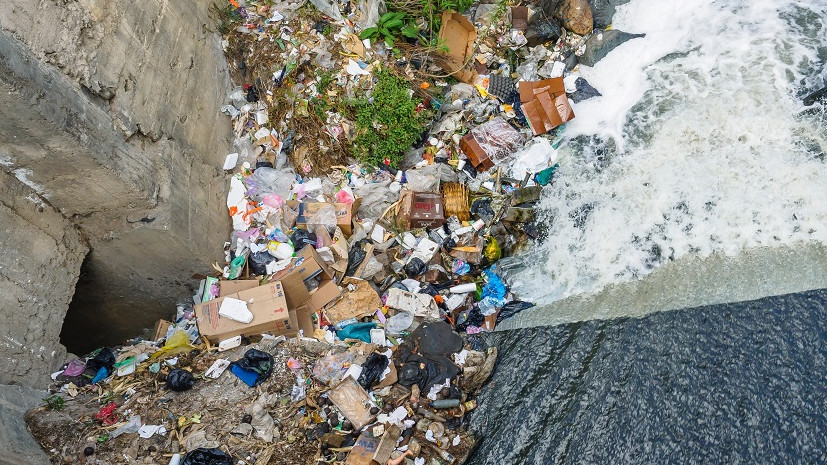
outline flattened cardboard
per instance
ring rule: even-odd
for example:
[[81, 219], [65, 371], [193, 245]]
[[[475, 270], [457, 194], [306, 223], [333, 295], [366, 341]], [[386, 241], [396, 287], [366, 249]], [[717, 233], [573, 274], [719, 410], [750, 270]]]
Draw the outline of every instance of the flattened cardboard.
[[259, 280], [255, 279], [247, 280], [239, 279], [241, 280], [223, 280], [219, 281], [219, 297], [223, 297], [240, 292], [258, 287], [260, 284]]
[[574, 118], [575, 116], [565, 93], [565, 89], [562, 78], [552, 78], [547, 80], [531, 82], [523, 81], [519, 82], [519, 91], [522, 104], [522, 109], [528, 121], [534, 135], [543, 134]]
[[334, 325], [340, 322], [353, 318], [358, 318], [372, 314], [383, 305], [380, 297], [367, 281], [353, 278], [349, 278], [341, 283], [345, 287], [349, 284], [357, 285], [355, 291], [345, 291], [341, 299], [335, 302], [324, 309], [324, 314], [327, 320]]
[[[312, 246], [305, 246], [293, 260], [290, 266], [274, 275], [272, 279], [281, 282], [284, 288], [289, 309], [296, 309], [302, 306], [307, 305], [309, 311], [314, 312], [319, 310], [340, 295], [340, 291], [333, 279], [333, 274]], [[311, 293], [305, 283], [312, 279], [319, 279], [319, 286]]]
[[445, 71], [463, 82], [472, 83], [477, 74], [469, 68], [473, 65], [474, 43], [478, 35], [474, 25], [462, 15], [452, 10], [448, 10], [442, 13], [442, 20], [439, 37], [439, 41], [447, 47], [448, 52], [440, 56], [440, 64]]
[[375, 416], [370, 414], [370, 409], [375, 406], [365, 390], [351, 376], [346, 376], [335, 386], [328, 392], [328, 397], [353, 425], [357, 431], [374, 420]]
[[297, 333], [298, 325], [295, 312], [289, 312], [283, 287], [280, 282], [272, 282], [265, 285], [226, 296], [235, 298], [247, 302], [248, 308], [253, 314], [253, 320], [248, 324], [239, 323], [228, 318], [220, 317], [218, 313], [221, 303], [225, 297], [221, 297], [195, 306], [195, 311], [199, 333], [213, 343], [239, 335], [253, 335], [267, 332], [275, 336], [284, 335], [293, 335]]
[[391, 425], [381, 437], [377, 438], [364, 433], [360, 435], [349, 454], [346, 461], [346, 465], [386, 465], [395, 447], [397, 441], [401, 435], [401, 429], [395, 425]]

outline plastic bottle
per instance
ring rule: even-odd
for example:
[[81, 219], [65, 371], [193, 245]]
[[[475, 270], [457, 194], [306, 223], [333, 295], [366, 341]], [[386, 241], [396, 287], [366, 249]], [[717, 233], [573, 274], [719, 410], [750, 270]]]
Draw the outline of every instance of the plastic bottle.
[[431, 402], [430, 407], [437, 409], [446, 409], [458, 407], [461, 403], [459, 399], [442, 399]]

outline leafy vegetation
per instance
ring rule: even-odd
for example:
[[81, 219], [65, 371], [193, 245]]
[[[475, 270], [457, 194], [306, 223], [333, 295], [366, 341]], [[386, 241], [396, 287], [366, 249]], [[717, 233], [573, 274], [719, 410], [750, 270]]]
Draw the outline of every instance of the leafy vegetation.
[[412, 23], [406, 21], [406, 14], [403, 12], [388, 12], [381, 16], [376, 26], [367, 28], [361, 32], [360, 39], [370, 39], [375, 42], [378, 39], [382, 39], [389, 48], [393, 48], [397, 37], [401, 34], [406, 37], [415, 39], [419, 37], [419, 32], [417, 27]]
[[412, 18], [424, 18], [425, 23], [423, 31], [419, 31], [417, 27], [413, 26], [418, 31], [416, 36], [405, 34], [408, 37], [417, 38], [422, 45], [436, 49], [442, 48], [438, 38], [439, 31], [441, 24], [441, 16], [444, 11], [453, 10], [463, 13], [471, 6], [474, 0], [389, 0], [388, 5], [389, 10], [403, 13]]
[[53, 395], [42, 399], [46, 404], [46, 408], [50, 410], [61, 411], [65, 406], [65, 399], [59, 395], [55, 394]]
[[356, 118], [356, 135], [353, 146], [353, 154], [362, 161], [375, 165], [389, 161], [392, 166], [397, 166], [402, 159], [403, 153], [419, 140], [425, 128], [433, 116], [433, 112], [422, 107], [420, 100], [412, 98], [405, 79], [397, 76], [390, 70], [383, 68], [376, 72], [376, 82], [371, 98], [363, 97], [355, 100], [352, 105]]

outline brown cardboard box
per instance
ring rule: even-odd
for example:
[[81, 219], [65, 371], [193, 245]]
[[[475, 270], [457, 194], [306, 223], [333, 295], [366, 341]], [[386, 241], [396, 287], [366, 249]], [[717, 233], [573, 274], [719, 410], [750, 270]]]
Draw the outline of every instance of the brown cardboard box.
[[510, 155], [522, 145], [523, 139], [522, 134], [511, 126], [502, 117], [497, 117], [474, 128], [460, 141], [460, 147], [475, 167], [482, 172], [498, 163], [507, 160]]
[[565, 93], [563, 78], [553, 78], [540, 81], [522, 81], [518, 84], [523, 113], [525, 114], [534, 135], [543, 134], [570, 120], [575, 116]]
[[219, 281], [219, 297], [224, 297], [231, 294], [235, 294], [239, 292], [258, 287], [260, 284], [259, 280], [255, 279], [245, 280], [240, 279], [238, 280], [223, 280]]
[[163, 337], [166, 337], [169, 327], [172, 326], [172, 323], [161, 318], [158, 322], [156, 322], [153, 341], [157, 341]]
[[521, 102], [526, 103], [534, 98], [534, 89], [549, 87], [548, 91], [555, 96], [562, 94], [565, 94], [565, 88], [563, 78], [554, 78], [538, 81], [521, 81], [517, 84]]
[[342, 380], [328, 392], [328, 397], [352, 424], [355, 430], [359, 430], [374, 420], [375, 416], [370, 413], [370, 409], [375, 406], [365, 390], [351, 376], [347, 376]]
[[511, 18], [512, 28], [523, 31], [527, 30], [528, 24], [528, 8], [524, 6], [519, 6], [515, 7], [513, 6], [510, 8], [511, 12]]
[[401, 203], [401, 207], [397, 219], [405, 229], [412, 229], [425, 227], [432, 228], [438, 227], [445, 223], [443, 200], [441, 193], [419, 192], [405, 191], [402, 196]]
[[460, 140], [460, 149], [466, 156], [474, 167], [481, 172], [495, 167], [493, 162], [475, 139], [470, 131]]
[[[289, 312], [283, 287], [280, 282], [272, 282], [265, 285], [208, 301], [195, 306], [198, 329], [201, 335], [216, 344], [222, 340], [239, 335], [253, 335], [267, 332], [275, 336], [282, 335], [293, 335], [297, 333], [298, 324], [295, 312]], [[226, 297], [231, 297], [246, 301], [249, 309], [253, 316], [253, 320], [248, 324], [241, 323], [228, 318], [220, 317], [218, 313], [221, 303]]]
[[447, 72], [463, 82], [472, 83], [477, 74], [470, 69], [473, 65], [474, 43], [477, 37], [477, 32], [473, 24], [462, 15], [452, 10], [443, 11], [439, 39], [440, 43], [445, 45], [449, 51], [440, 57], [440, 66]]
[[[341, 292], [338, 286], [333, 279], [333, 274], [312, 246], [305, 246], [293, 260], [290, 266], [274, 275], [271, 280], [280, 281], [284, 287], [288, 307], [293, 310], [306, 305], [310, 312], [315, 312], [321, 309], [330, 302], [338, 298]], [[311, 293], [306, 285], [311, 279], [318, 280], [319, 286]]]
[[313, 315], [314, 317], [315, 312], [311, 310], [305, 305], [304, 305], [294, 309], [290, 309], [291, 312], [295, 312], [298, 326], [298, 329], [303, 332], [304, 337], [311, 337], [315, 330], [319, 328], [318, 318], [314, 321]]
[[377, 438], [364, 433], [360, 435], [349, 454], [346, 461], [346, 465], [386, 465], [396, 445], [397, 441], [401, 435], [401, 429], [395, 425], [391, 425], [381, 437]]
[[[352, 204], [340, 203], [333, 203], [337, 218], [337, 225], [348, 238], [352, 232], [352, 223], [354, 219], [353, 213], [357, 210], [362, 200], [357, 198]], [[286, 201], [285, 204], [294, 209], [298, 207], [299, 216], [296, 221], [296, 225], [300, 227], [307, 227], [307, 217], [311, 216], [319, 211], [327, 203], [323, 202], [308, 202]]]

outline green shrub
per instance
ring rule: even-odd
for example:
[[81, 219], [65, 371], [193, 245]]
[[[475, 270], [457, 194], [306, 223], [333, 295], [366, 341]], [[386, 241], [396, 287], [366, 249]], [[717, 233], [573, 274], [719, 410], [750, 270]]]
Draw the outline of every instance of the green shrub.
[[356, 118], [356, 135], [353, 145], [353, 154], [362, 161], [374, 165], [382, 163], [385, 159], [389, 159], [392, 166], [396, 167], [402, 159], [404, 152], [417, 142], [425, 128], [433, 116], [433, 112], [427, 109], [416, 110], [421, 101], [411, 97], [405, 80], [387, 69], [381, 69], [376, 72], [376, 83], [370, 99], [363, 97], [358, 99], [352, 104]]

